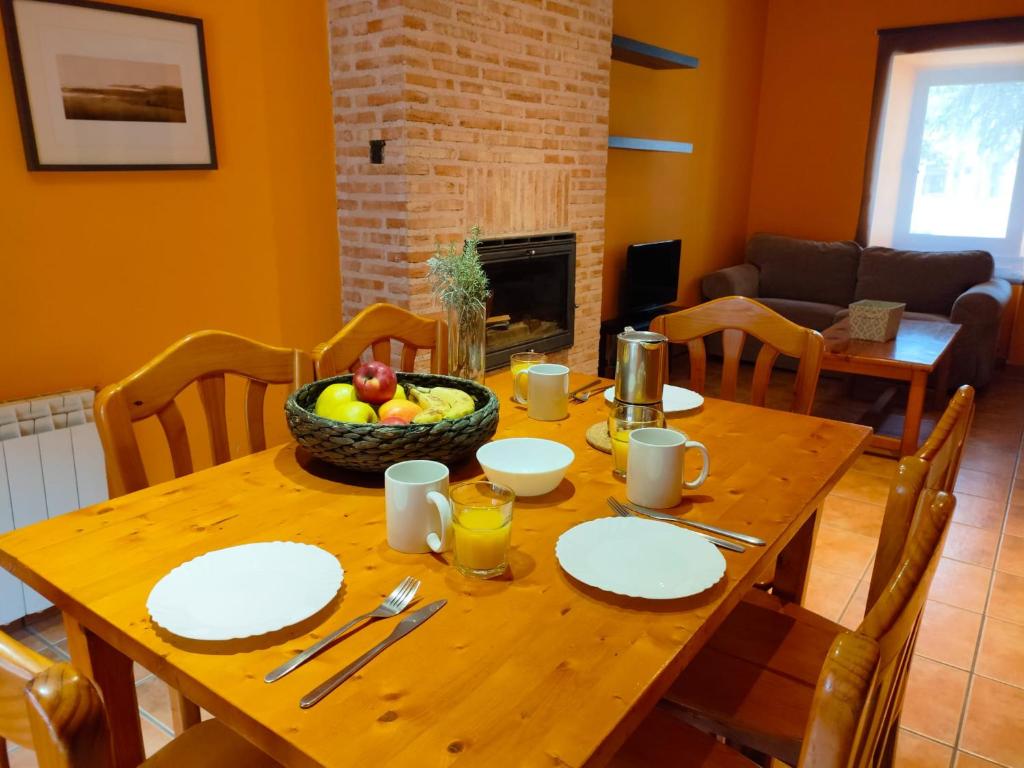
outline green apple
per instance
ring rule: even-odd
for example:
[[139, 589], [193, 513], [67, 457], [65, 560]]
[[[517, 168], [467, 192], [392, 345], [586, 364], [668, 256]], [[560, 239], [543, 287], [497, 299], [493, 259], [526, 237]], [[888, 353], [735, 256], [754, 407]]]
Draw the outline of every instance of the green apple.
[[356, 423], [377, 423], [378, 417], [372, 406], [363, 402], [354, 400], [339, 404], [333, 408], [331, 414], [326, 414], [326, 418], [332, 419], [336, 421]]
[[330, 414], [340, 405], [357, 400], [356, 391], [353, 385], [349, 383], [335, 383], [325, 388], [319, 395], [315, 404], [314, 411], [317, 415], [329, 418], [336, 418]]

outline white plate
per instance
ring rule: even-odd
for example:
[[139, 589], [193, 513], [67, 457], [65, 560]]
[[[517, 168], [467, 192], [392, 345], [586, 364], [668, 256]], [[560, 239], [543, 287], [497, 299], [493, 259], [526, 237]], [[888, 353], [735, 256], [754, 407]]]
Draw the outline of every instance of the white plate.
[[612, 517], [593, 520], [577, 525], [560, 536], [556, 544], [556, 556], [562, 568], [579, 581], [600, 589], [622, 595], [651, 599], [676, 599], [700, 593], [718, 582], [725, 573], [725, 560], [715, 546], [697, 534], [671, 524], [637, 518]]
[[338, 558], [318, 547], [302, 543], [277, 541], [249, 544], [212, 551], [176, 567], [155, 585], [147, 599], [147, 608], [154, 622], [177, 636], [201, 640], [222, 640], [242, 638], [274, 631], [301, 621], [315, 614], [333, 599], [341, 585], [344, 573]]
[[[663, 408], [666, 413], [678, 412], [692, 410], [700, 407], [704, 402], [703, 396], [691, 390], [672, 385], [665, 385], [663, 389]], [[605, 398], [608, 403], [614, 402], [615, 396], [614, 386], [605, 390]]]

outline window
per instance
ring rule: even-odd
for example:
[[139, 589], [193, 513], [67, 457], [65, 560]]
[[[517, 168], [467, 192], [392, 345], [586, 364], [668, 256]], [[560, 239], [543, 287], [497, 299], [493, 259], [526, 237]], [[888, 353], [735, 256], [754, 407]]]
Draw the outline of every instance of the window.
[[[873, 144], [859, 235], [863, 243], [919, 250], [985, 249], [994, 255], [999, 273], [1024, 275], [1024, 22], [1024, 18], [989, 22], [882, 31], [872, 130]], [[998, 29], [1003, 37], [1020, 37], [1014, 44], [985, 44], [985, 36], [976, 34], [983, 25]], [[956, 31], [970, 30], [967, 41], [959, 40]], [[898, 33], [887, 41], [886, 32]]]

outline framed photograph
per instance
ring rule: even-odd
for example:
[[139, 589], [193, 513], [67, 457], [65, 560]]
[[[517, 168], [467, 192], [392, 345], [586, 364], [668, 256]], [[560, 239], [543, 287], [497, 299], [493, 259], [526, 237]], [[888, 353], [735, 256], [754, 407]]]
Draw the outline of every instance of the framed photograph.
[[28, 169], [33, 170], [121, 170], [212, 169], [217, 167], [205, 54], [203, 26], [200, 19], [85, 0], [0, 0], [0, 5]]

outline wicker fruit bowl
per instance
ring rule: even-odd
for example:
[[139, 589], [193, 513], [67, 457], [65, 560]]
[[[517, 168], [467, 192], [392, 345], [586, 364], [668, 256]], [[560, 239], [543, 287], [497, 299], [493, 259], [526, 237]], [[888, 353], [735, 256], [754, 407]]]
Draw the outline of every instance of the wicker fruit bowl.
[[470, 380], [434, 374], [397, 373], [398, 384], [425, 387], [443, 386], [463, 390], [473, 398], [477, 410], [467, 416], [426, 424], [389, 425], [333, 421], [316, 415], [313, 408], [321, 391], [333, 383], [352, 383], [352, 374], [328, 378], [307, 384], [295, 391], [286, 401], [285, 408], [289, 428], [297, 442], [321, 460], [352, 470], [380, 473], [396, 462], [414, 459], [430, 459], [450, 464], [470, 456], [494, 435], [497, 427], [499, 406], [498, 399], [490, 389]]

